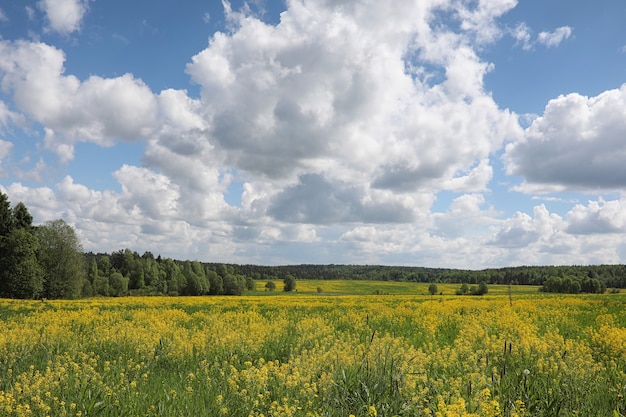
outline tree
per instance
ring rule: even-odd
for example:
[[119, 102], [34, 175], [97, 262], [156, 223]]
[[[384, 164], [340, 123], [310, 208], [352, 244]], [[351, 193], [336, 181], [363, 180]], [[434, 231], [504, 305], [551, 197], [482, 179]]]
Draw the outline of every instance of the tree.
[[2, 238], [5, 249], [0, 264], [2, 277], [0, 281], [2, 285], [0, 289], [0, 296], [15, 298], [39, 298], [42, 294], [44, 289], [43, 284], [43, 272], [37, 260], [36, 254], [38, 246], [38, 242], [36, 237], [26, 229], [22, 228], [16, 228], [10, 232], [8, 236]]
[[270, 291], [274, 291], [276, 287], [276, 284], [272, 281], [268, 281], [265, 285], [266, 290]]
[[14, 227], [26, 229], [30, 231], [32, 228], [33, 217], [30, 214], [26, 206], [20, 201], [13, 209], [12, 216], [13, 214], [13, 223]]
[[284, 285], [284, 291], [286, 292], [290, 292], [295, 290], [296, 288], [296, 280], [294, 276], [290, 274], [287, 274], [284, 279], [283, 281]]
[[23, 203], [18, 203], [14, 209], [10, 210], [10, 203], [6, 194], [0, 193], [0, 296], [16, 298], [37, 298], [43, 293], [43, 272], [37, 260], [36, 254], [39, 245], [38, 240], [32, 232], [32, 217]]
[[246, 280], [246, 290], [251, 291], [255, 291], [256, 289], [256, 281], [251, 277], [247, 277]]
[[431, 283], [428, 288], [429, 293], [430, 295], [434, 295], [438, 292], [438, 288], [436, 284], [435, 283]]
[[209, 295], [220, 295], [224, 293], [224, 287], [223, 278], [214, 271], [209, 269], [205, 272], [210, 285], [209, 288]]
[[63, 220], [59, 219], [47, 223], [35, 229], [40, 245], [38, 252], [39, 262], [44, 271], [44, 296], [51, 299], [62, 298], [75, 298], [80, 296], [85, 272], [83, 265], [84, 258], [82, 248], [74, 229]]
[[128, 289], [129, 279], [118, 272], [113, 272], [109, 278], [110, 295], [115, 296], [124, 296], [128, 294]]
[[10, 206], [10, 202], [7, 195], [1, 192], [0, 193], [0, 236], [7, 236], [13, 228], [13, 217], [12, 212]]
[[237, 275], [228, 274], [223, 277], [224, 291], [224, 295], [241, 295], [245, 287], [245, 279], [243, 276]]

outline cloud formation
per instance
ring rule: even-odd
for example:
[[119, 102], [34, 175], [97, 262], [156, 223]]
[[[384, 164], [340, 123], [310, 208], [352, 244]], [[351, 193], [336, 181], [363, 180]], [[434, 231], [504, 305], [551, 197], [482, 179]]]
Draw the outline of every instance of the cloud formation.
[[571, 36], [573, 29], [568, 26], [564, 26], [558, 28], [551, 32], [545, 31], [539, 33], [538, 36], [537, 41], [542, 44], [548, 47], [555, 47], [557, 46], [566, 39], [567, 39]]
[[[485, 86], [486, 76], [497, 68], [481, 56], [483, 51], [508, 33], [527, 51], [537, 44], [553, 48], [573, 34], [568, 26], [534, 36], [524, 23], [512, 30], [501, 25], [500, 18], [518, 3], [513, 0], [469, 2], [447, 1], [334, 1], [290, 0], [274, 25], [245, 9], [235, 10], [225, 1], [226, 29], [211, 34], [205, 48], [190, 56], [184, 71], [199, 94], [168, 88], [155, 92], [137, 74], [79, 77], [66, 71], [66, 52], [45, 42], [0, 40], [0, 135], [0, 162], [6, 171], [17, 144], [11, 131], [28, 130], [43, 149], [55, 152], [59, 163], [71, 163], [81, 142], [122, 149], [129, 142], [141, 144], [141, 163], [122, 163], [110, 171], [118, 189], [93, 190], [77, 176], [64, 175], [54, 184], [37, 187], [16, 182], [1, 187], [13, 201], [25, 201], [39, 222], [62, 217], [75, 226], [87, 250], [110, 251], [125, 247], [159, 252], [185, 259], [262, 263], [311, 262], [407, 263], [431, 266], [480, 267], [525, 263], [593, 262], [614, 262], [620, 255], [600, 243], [601, 236], [612, 245], [626, 229], [619, 213], [624, 201], [591, 201], [557, 214], [541, 204], [529, 213], [508, 214], [493, 205], [492, 188], [502, 160], [507, 174], [523, 178], [514, 190], [530, 193], [576, 190], [622, 189], [625, 184], [623, 137], [626, 133], [626, 86], [590, 98], [574, 93], [554, 98], [524, 131], [515, 112], [500, 107]], [[48, 17], [48, 30], [67, 35], [78, 31], [88, 7], [87, 1], [49, 2], [38, 3]], [[42, 178], [47, 163], [42, 159], [31, 173], [19, 173], [24, 183]], [[294, 259], [296, 248], [306, 254]], [[68, 9], [62, 18], [54, 13]], [[454, 195], [444, 204], [445, 193]]]
[[569, 189], [580, 190], [620, 190], [626, 186], [626, 167], [623, 162], [626, 157], [626, 149], [622, 140], [626, 135], [626, 83], [618, 89], [606, 91], [595, 97], [586, 97], [576, 93], [560, 96], [548, 103], [542, 116], [535, 119], [524, 133], [524, 139], [507, 145], [504, 156], [507, 172], [511, 175], [520, 175], [524, 177], [524, 183], [518, 190], [532, 192], [549, 192]]
[[56, 32], [67, 35], [75, 31], [79, 30], [83, 18], [88, 9], [88, 4], [89, 0], [40, 0], [38, 6], [44, 13], [48, 22], [46, 30]]

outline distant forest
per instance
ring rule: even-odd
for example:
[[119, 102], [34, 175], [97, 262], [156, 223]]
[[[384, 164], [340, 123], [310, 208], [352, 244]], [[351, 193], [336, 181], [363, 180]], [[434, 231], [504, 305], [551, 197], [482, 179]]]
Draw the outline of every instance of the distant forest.
[[[608, 289], [626, 288], [626, 265], [554, 266], [528, 266], [475, 270], [398, 266], [368, 265], [315, 265], [311, 264], [278, 266], [244, 265], [175, 260], [152, 255], [149, 251], [141, 255], [128, 249], [110, 253], [86, 253], [87, 277], [86, 282], [92, 283], [92, 288], [82, 295], [154, 295], [158, 294], [177, 295], [238, 295], [247, 290], [264, 289], [266, 281], [305, 280], [369, 280], [430, 283], [504, 284], [541, 286], [542, 291], [568, 293], [603, 293]], [[114, 274], [116, 279], [110, 279]]]
[[112, 253], [84, 253], [74, 229], [61, 219], [34, 226], [33, 219], [25, 205], [21, 202], [12, 208], [7, 196], [0, 192], [0, 297], [32, 299], [43, 298], [73, 298], [99, 296], [153, 295], [239, 295], [246, 291], [256, 290], [258, 285], [267, 290], [275, 290], [275, 280], [283, 280], [285, 292], [294, 290], [296, 280], [370, 280], [431, 283], [502, 284], [535, 285], [547, 292], [574, 293], [604, 293], [609, 287], [614, 291], [626, 287], [626, 265], [554, 266], [526, 266], [478, 270], [372, 265], [303, 265], [275, 266], [245, 265], [183, 261], [155, 256], [149, 251], [141, 255], [129, 249], [120, 250]]

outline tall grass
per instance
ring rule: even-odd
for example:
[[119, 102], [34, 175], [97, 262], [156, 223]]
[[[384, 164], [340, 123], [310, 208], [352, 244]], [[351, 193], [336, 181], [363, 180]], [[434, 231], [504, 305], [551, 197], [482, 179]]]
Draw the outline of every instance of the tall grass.
[[329, 416], [626, 416], [626, 340], [624, 295], [584, 296], [553, 296], [516, 293], [511, 307], [506, 290], [483, 297], [409, 295], [371, 296], [333, 296], [305, 293], [264, 296], [189, 298], [133, 298], [43, 302], [0, 300], [0, 416], [7, 416]]

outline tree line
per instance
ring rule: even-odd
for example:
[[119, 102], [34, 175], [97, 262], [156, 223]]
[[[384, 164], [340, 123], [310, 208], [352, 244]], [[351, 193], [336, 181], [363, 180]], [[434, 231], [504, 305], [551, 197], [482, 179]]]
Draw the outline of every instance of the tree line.
[[475, 270], [398, 266], [366, 265], [295, 265], [277, 266], [245, 265], [183, 261], [155, 256], [150, 251], [141, 255], [127, 248], [110, 253], [85, 253], [73, 228], [61, 219], [52, 221], [39, 226], [33, 226], [33, 219], [25, 205], [20, 202], [12, 208], [7, 196], [0, 192], [0, 297], [21, 298], [72, 298], [98, 296], [152, 295], [240, 295], [245, 291], [256, 290], [258, 281], [267, 281], [262, 290], [275, 291], [274, 281], [283, 280], [285, 291], [295, 291], [297, 279], [333, 280], [338, 279], [470, 284], [479, 289], [484, 284], [538, 285], [545, 292], [590, 293], [603, 293], [608, 288], [626, 288], [626, 265], [554, 266], [528, 266]]
[[81, 296], [82, 281], [84, 273], [82, 248], [73, 228], [61, 219], [48, 222], [40, 226], [33, 226], [33, 219], [25, 205], [20, 202], [12, 209], [7, 195], [0, 192], [0, 297], [11, 298], [75, 298]]

